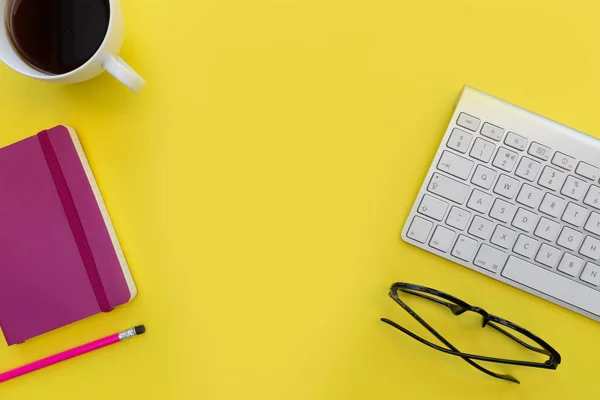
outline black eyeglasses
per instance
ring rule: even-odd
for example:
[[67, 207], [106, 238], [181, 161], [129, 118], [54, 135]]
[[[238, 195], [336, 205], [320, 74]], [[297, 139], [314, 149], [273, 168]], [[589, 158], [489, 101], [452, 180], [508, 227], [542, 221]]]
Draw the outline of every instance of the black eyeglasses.
[[[480, 307], [473, 306], [449, 294], [423, 286], [400, 282], [392, 284], [388, 295], [448, 348], [437, 345], [417, 335], [387, 318], [380, 318], [383, 322], [390, 325], [416, 340], [430, 347], [448, 354], [458, 356], [477, 369], [493, 377], [513, 382], [520, 383], [517, 379], [510, 375], [497, 374], [485, 368], [473, 361], [473, 360], [555, 370], [561, 362], [561, 356], [555, 349], [539, 337], [525, 329], [509, 321], [488, 313]], [[489, 326], [505, 335], [531, 351], [545, 355], [550, 358], [545, 362], [532, 362], [489, 357], [461, 352], [426, 322], [398, 297], [399, 292], [407, 293], [431, 301], [449, 308], [454, 315], [458, 316], [466, 312], [473, 312], [482, 316], [482, 327]], [[503, 327], [512, 329], [537, 343], [541, 348], [530, 345], [509, 332]]]

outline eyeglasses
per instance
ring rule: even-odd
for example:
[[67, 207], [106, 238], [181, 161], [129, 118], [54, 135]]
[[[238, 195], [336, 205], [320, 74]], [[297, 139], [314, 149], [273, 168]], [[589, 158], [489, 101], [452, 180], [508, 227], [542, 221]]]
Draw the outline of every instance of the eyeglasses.
[[[461, 358], [469, 364], [482, 372], [496, 378], [518, 383], [520, 383], [514, 376], [495, 373], [481, 366], [473, 360], [521, 366], [556, 370], [561, 361], [561, 356], [555, 349], [539, 337], [525, 329], [509, 321], [491, 314], [479, 307], [473, 306], [449, 294], [423, 286], [408, 283], [398, 282], [391, 286], [389, 296], [448, 348], [443, 347], [433, 343], [419, 336], [407, 329], [386, 318], [380, 318], [383, 322], [390, 325], [416, 340], [432, 348]], [[436, 303], [447, 307], [454, 315], [458, 316], [466, 312], [472, 312], [478, 314], [482, 317], [482, 327], [488, 326], [505, 335], [531, 351], [545, 355], [550, 358], [543, 363], [496, 358], [460, 352], [457, 348], [435, 330], [405, 303], [398, 296], [399, 292], [410, 294]], [[541, 348], [528, 344], [504, 328], [515, 331], [537, 343]]]

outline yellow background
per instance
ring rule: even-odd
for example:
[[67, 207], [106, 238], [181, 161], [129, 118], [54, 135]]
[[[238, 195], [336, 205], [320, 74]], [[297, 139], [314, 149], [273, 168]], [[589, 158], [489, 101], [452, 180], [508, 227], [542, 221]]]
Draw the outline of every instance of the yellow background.
[[[468, 84], [596, 136], [600, 136], [600, 3], [596, 0], [562, 1], [484, 0], [217, 0], [145, 1], [123, 0], [127, 37], [121, 54], [149, 83], [141, 94], [132, 94], [107, 75], [76, 86], [56, 86], [25, 78], [2, 65], [0, 69], [0, 145], [5, 145], [57, 124], [70, 124], [79, 132], [139, 287], [139, 297], [130, 304], [12, 347], [0, 346], [0, 371], [16, 366], [143, 322], [149, 331], [144, 336], [0, 385], [1, 399], [381, 399], [385, 398], [562, 399], [600, 393], [598, 370], [600, 324], [403, 243], [398, 235], [443, 133], [462, 85]], [[378, 321], [384, 315], [418, 330], [387, 296], [388, 285], [399, 280], [429, 285], [456, 295], [531, 329], [557, 348], [564, 360], [556, 372], [494, 365], [495, 371], [512, 373], [523, 381], [520, 386], [491, 379], [459, 360], [430, 350]], [[471, 333], [480, 350], [499, 355], [515, 350], [496, 340], [484, 341], [477, 326], [439, 314], [440, 330], [468, 348]]]

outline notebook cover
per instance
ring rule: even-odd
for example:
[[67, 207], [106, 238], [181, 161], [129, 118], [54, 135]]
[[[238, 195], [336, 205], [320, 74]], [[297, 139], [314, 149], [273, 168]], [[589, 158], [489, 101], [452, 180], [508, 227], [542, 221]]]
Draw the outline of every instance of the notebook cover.
[[[37, 135], [0, 149], [0, 326], [9, 345], [22, 342], [30, 338], [101, 312], [81, 251], [58, 190], [39, 136]], [[111, 307], [115, 307], [131, 300], [136, 294], [135, 286], [98, 189], [76, 134], [70, 127], [58, 126], [46, 132], [70, 195], [94, 261], [97, 272]]]

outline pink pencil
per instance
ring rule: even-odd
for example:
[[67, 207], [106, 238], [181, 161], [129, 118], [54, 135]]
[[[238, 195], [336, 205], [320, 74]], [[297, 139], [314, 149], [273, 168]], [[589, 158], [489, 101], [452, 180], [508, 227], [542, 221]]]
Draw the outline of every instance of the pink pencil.
[[111, 335], [106, 337], [46, 358], [34, 362], [0, 374], [0, 383], [46, 367], [84, 354], [96, 350], [119, 342], [132, 337], [143, 334], [146, 331], [144, 325], [140, 325], [122, 332]]

